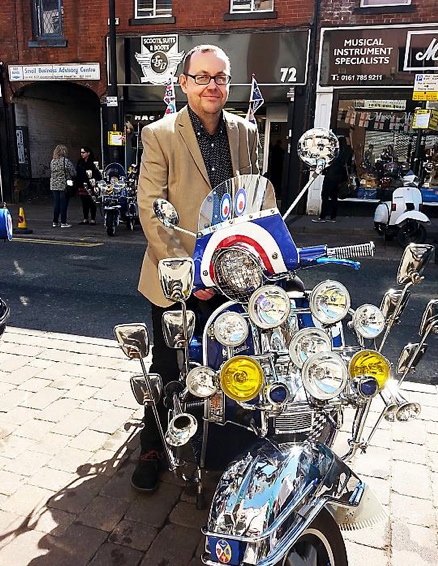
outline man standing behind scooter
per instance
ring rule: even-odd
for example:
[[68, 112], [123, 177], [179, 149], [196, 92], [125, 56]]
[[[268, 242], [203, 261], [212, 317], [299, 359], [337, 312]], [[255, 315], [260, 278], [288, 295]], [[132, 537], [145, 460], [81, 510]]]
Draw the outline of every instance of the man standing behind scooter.
[[[231, 77], [229, 57], [219, 48], [212, 45], [201, 45], [193, 48], [185, 57], [179, 83], [189, 103], [177, 113], [167, 116], [142, 130], [143, 153], [139, 177], [138, 200], [141, 224], [148, 242], [139, 280], [139, 291], [151, 302], [153, 333], [153, 343], [151, 373], [160, 373], [164, 383], [178, 379], [179, 371], [175, 350], [169, 349], [165, 344], [161, 324], [162, 315], [165, 310], [180, 307], [171, 303], [164, 297], [159, 283], [157, 266], [160, 259], [191, 256], [194, 250], [195, 238], [164, 228], [153, 214], [153, 202], [158, 198], [165, 198], [175, 206], [179, 214], [181, 226], [193, 232], [197, 231], [198, 215], [202, 202], [212, 188], [236, 174], [258, 174], [257, 151], [259, 142], [256, 125], [223, 110], [228, 98]], [[162, 451], [161, 441], [151, 408], [146, 408], [143, 429], [140, 436], [141, 454], [131, 480], [132, 486], [141, 491], [151, 491], [157, 487]], [[189, 300], [188, 307], [196, 311], [214, 309], [220, 297], [215, 297], [213, 291], [199, 290]], [[167, 414], [161, 402], [158, 409], [164, 428]]]

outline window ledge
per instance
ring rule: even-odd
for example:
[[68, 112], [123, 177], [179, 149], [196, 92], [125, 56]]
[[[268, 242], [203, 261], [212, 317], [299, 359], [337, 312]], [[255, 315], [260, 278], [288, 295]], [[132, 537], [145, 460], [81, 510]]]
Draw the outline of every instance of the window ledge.
[[355, 8], [353, 10], [353, 14], [363, 14], [367, 15], [371, 14], [404, 13], [411, 13], [416, 12], [416, 8], [412, 4], [407, 6], [381, 6], [371, 7], [371, 6]]
[[55, 47], [66, 47], [68, 44], [67, 40], [63, 38], [51, 38], [49, 39], [42, 39], [30, 40], [28, 43], [28, 47], [34, 48]]
[[148, 25], [167, 24], [175, 24], [177, 19], [173, 16], [160, 16], [160, 17], [134, 18], [129, 19], [129, 25], [134, 26]]
[[224, 21], [238, 21], [253, 20], [276, 19], [278, 18], [278, 14], [276, 10], [272, 12], [258, 12], [236, 13], [228, 13], [224, 14]]

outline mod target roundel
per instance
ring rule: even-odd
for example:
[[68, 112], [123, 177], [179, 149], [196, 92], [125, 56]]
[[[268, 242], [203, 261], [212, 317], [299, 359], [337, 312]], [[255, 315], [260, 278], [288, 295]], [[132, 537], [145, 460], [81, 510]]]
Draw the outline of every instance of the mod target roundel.
[[247, 196], [246, 192], [244, 188], [240, 188], [237, 192], [235, 198], [235, 207], [234, 205], [236, 215], [240, 216], [241, 215], [245, 212], [247, 201]]
[[221, 201], [220, 212], [221, 220], [224, 221], [228, 219], [230, 215], [231, 211], [231, 198], [229, 194], [225, 193], [222, 198]]

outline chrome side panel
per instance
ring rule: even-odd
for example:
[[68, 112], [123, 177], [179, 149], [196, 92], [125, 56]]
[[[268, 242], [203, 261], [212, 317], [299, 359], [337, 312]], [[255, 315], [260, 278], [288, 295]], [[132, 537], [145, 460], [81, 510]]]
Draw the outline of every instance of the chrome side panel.
[[359, 488], [362, 484], [357, 476], [325, 445], [308, 443], [275, 445], [267, 441], [253, 447], [238, 460], [234, 461], [224, 473], [217, 487], [204, 533], [207, 537], [206, 552], [202, 559], [205, 564], [220, 564], [214, 549], [225, 541], [239, 557], [236, 563], [274, 565], [293, 545], [300, 534], [314, 518], [325, 504], [332, 501], [342, 505], [358, 505], [360, 501]]

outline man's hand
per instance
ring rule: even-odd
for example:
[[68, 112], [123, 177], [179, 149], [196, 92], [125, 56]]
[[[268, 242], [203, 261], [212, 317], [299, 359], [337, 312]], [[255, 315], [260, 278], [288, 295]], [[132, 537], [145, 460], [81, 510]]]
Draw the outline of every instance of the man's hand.
[[214, 289], [202, 289], [193, 293], [195, 297], [199, 299], [204, 301], [208, 300], [213, 297], [215, 293]]

